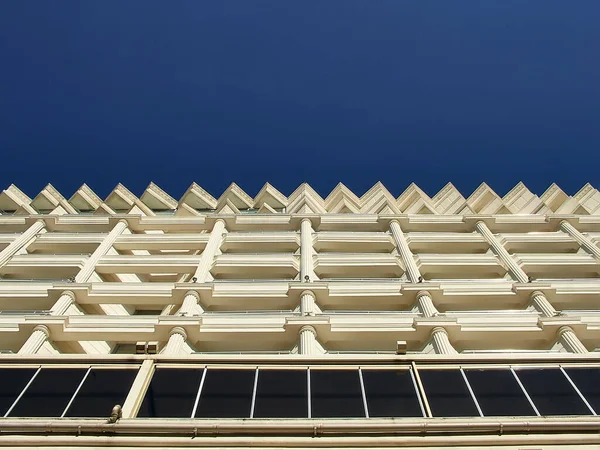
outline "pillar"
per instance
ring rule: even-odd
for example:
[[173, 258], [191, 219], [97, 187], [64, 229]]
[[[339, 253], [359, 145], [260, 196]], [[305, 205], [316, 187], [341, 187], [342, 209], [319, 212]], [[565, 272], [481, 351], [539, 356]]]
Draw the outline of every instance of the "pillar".
[[305, 281], [308, 276], [308, 280], [312, 280], [314, 276], [313, 251], [312, 235], [313, 233], [312, 224], [310, 219], [306, 218], [301, 221], [300, 250], [301, 261], [300, 262], [300, 273], [301, 281]]
[[34, 354], [38, 352], [42, 346], [48, 339], [50, 334], [49, 330], [46, 326], [42, 325], [37, 325], [30, 336], [18, 352], [18, 354]]
[[449, 340], [448, 334], [446, 330], [442, 327], [435, 327], [432, 331], [433, 346], [437, 354], [456, 354], [457, 352], [452, 345]]
[[588, 353], [588, 351], [581, 341], [579, 339], [572, 328], [568, 326], [562, 326], [558, 331], [558, 339], [561, 344], [569, 351], [573, 353]]
[[102, 257], [106, 255], [117, 239], [127, 228], [128, 225], [126, 219], [121, 219], [115, 226], [87, 260], [84, 265], [75, 278], [75, 283], [84, 283], [88, 281], [94, 272], [97, 264]]
[[540, 291], [534, 291], [531, 295], [531, 302], [535, 309], [542, 313], [547, 317], [551, 317], [556, 316], [557, 312], [550, 302], [549, 302], [544, 294]]
[[578, 230], [566, 220], [562, 220], [560, 224], [560, 229], [571, 236], [574, 240], [578, 242], [581, 247], [586, 251], [591, 254], [596, 258], [600, 260], [600, 248], [590, 239]]
[[6, 264], [17, 252], [40, 232], [46, 226], [44, 221], [40, 219], [31, 225], [27, 230], [22, 233], [5, 248], [0, 252], [0, 267]]
[[57, 316], [61, 316], [65, 314], [70, 306], [74, 303], [76, 298], [74, 293], [71, 291], [64, 291], [56, 302], [50, 310], [50, 315]]
[[214, 261], [214, 259], [221, 245], [224, 235], [228, 232], [225, 228], [225, 221], [222, 219], [217, 219], [215, 223], [207, 244], [203, 252], [202, 253], [200, 261], [194, 275], [195, 278], [197, 278], [197, 282], [201, 283], [205, 282], [209, 274]]
[[311, 291], [304, 291], [301, 295], [301, 302], [300, 307], [301, 315], [306, 316], [314, 316], [316, 311], [315, 310], [315, 294]]
[[421, 277], [421, 275], [405, 237], [398, 221], [393, 219], [390, 223], [390, 230], [393, 236], [399, 254], [403, 262], [410, 281], [414, 283], [418, 282]]
[[417, 304], [420, 312], [426, 317], [432, 317], [440, 314], [434, 305], [432, 300], [431, 295], [428, 291], [419, 291], [416, 296], [417, 300]]
[[300, 337], [299, 354], [306, 355], [312, 355], [317, 354], [317, 350], [316, 331], [313, 326], [308, 325], [304, 325], [300, 330]]
[[203, 308], [199, 304], [200, 297], [198, 293], [190, 290], [185, 294], [183, 302], [177, 314], [181, 316], [192, 316], [196, 310], [200, 312], [200, 313], [204, 312]]
[[169, 339], [162, 353], [167, 355], [169, 354], [173, 355], [181, 353], [185, 342], [187, 338], [187, 334], [182, 327], [175, 327], [171, 329]]
[[529, 277], [517, 263], [515, 260], [498, 240], [488, 227], [483, 221], [480, 221], [475, 224], [477, 230], [491, 246], [494, 252], [499, 258], [515, 279], [522, 283], [526, 283], [529, 282]]

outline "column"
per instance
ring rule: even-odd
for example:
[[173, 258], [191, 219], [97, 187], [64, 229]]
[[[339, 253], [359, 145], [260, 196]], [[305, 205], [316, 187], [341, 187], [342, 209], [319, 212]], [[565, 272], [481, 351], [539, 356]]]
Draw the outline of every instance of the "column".
[[126, 220], [122, 218], [115, 226], [107, 236], [91, 255], [85, 263], [83, 268], [79, 272], [75, 278], [75, 283], [83, 283], [87, 282], [94, 272], [99, 259], [106, 255], [117, 239], [127, 228], [128, 225]]
[[227, 231], [225, 228], [225, 221], [222, 219], [218, 219], [215, 223], [206, 247], [202, 253], [200, 261], [194, 275], [195, 278], [197, 278], [197, 282], [201, 283], [205, 282], [208, 276], [216, 255], [222, 243], [224, 235]]
[[181, 353], [184, 344], [187, 338], [187, 335], [185, 331], [182, 327], [174, 327], [170, 332], [169, 339], [162, 353], [165, 354], [169, 354], [173, 355]]
[[519, 282], [524, 283], [529, 282], [529, 277], [522, 269], [494, 235], [488, 227], [482, 220], [476, 223], [476, 230], [482, 235], [492, 248], [494, 252], [500, 259], [510, 272]]
[[314, 275], [313, 252], [313, 245], [312, 238], [313, 232], [311, 220], [306, 218], [301, 221], [300, 250], [301, 255], [300, 268], [300, 273], [301, 281], [307, 281], [307, 276], [309, 281], [313, 279]]
[[581, 247], [586, 251], [591, 254], [596, 258], [600, 260], [600, 248], [594, 244], [594, 242], [579, 231], [572, 225], [568, 221], [564, 220], [560, 222], [560, 229], [571, 236], [574, 240], [578, 242]]
[[154, 360], [148, 359], [143, 361], [141, 366], [135, 378], [127, 396], [123, 404], [122, 411], [122, 417], [125, 419], [134, 418], [138, 412], [144, 399], [148, 387], [151, 381], [154, 370]]
[[421, 275], [404, 235], [399, 223], [396, 219], [390, 222], [390, 229], [394, 239], [400, 256], [403, 262], [410, 281], [414, 283], [418, 282], [421, 278]]
[[0, 267], [6, 264], [17, 252], [40, 232], [46, 226], [44, 221], [40, 219], [31, 225], [27, 230], [22, 233], [5, 248], [0, 252]]
[[443, 327], [435, 327], [432, 331], [433, 346], [437, 354], [456, 354], [457, 352], [452, 345], [449, 340], [447, 332]]
[[177, 314], [181, 316], [192, 316], [196, 311], [202, 313], [204, 312], [203, 308], [199, 305], [200, 295], [195, 291], [188, 291], [185, 295], [182, 305], [179, 310]]
[[558, 339], [561, 344], [569, 351], [573, 353], [588, 353], [588, 350], [586, 348], [576, 335], [574, 331], [571, 327], [567, 326], [562, 326], [558, 331]]
[[76, 298], [74, 293], [71, 291], [64, 291], [56, 302], [50, 310], [50, 315], [57, 316], [61, 316], [65, 314], [70, 306], [74, 303]]
[[50, 334], [49, 330], [46, 326], [42, 325], [37, 325], [30, 336], [18, 352], [18, 354], [33, 354], [37, 353], [42, 346], [48, 339]]
[[311, 291], [304, 291], [301, 295], [301, 300], [300, 307], [301, 315], [306, 316], [315, 316], [315, 294]]
[[416, 296], [417, 300], [417, 304], [420, 312], [426, 317], [430, 317], [437, 316], [439, 313], [434, 305], [432, 300], [431, 295], [428, 291], [419, 291]]
[[308, 325], [304, 325], [300, 330], [300, 337], [299, 354], [306, 355], [312, 355], [317, 354], [316, 347], [316, 331], [313, 326]]
[[547, 317], [551, 317], [556, 316], [557, 312], [550, 302], [547, 299], [543, 292], [539, 291], [534, 291], [531, 295], [531, 302], [535, 309], [542, 313]]

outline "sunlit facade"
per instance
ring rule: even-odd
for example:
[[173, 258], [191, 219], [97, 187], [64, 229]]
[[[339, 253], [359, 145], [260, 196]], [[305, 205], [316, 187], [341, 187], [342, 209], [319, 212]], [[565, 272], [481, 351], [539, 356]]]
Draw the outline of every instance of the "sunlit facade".
[[572, 196], [553, 185], [539, 197], [520, 183], [502, 198], [484, 183], [466, 199], [451, 183], [432, 198], [413, 184], [396, 199], [380, 182], [360, 197], [340, 183], [325, 199], [305, 183], [287, 197], [267, 183], [254, 198], [233, 184], [217, 199], [194, 183], [178, 201], [152, 183], [139, 198], [120, 184], [103, 200], [85, 185], [67, 199], [50, 185], [32, 199], [12, 185], [0, 193], [0, 410], [0, 446], [102, 448], [214, 446], [235, 448], [404, 447], [545, 449], [558, 447], [599, 448], [600, 406], [600, 192], [588, 184]]

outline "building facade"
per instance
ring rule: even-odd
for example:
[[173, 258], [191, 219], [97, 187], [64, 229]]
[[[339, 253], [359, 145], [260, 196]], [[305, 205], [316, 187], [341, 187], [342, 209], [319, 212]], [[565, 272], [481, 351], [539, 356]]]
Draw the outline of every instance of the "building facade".
[[0, 194], [0, 432], [0, 446], [89, 448], [182, 447], [275, 448], [433, 447], [532, 449], [600, 447], [600, 192], [588, 184], [572, 196], [553, 185], [539, 197], [520, 183], [502, 198], [484, 183], [467, 199], [450, 183], [432, 198], [413, 184], [396, 199], [380, 182], [359, 198], [341, 183], [324, 199], [306, 183], [287, 197], [267, 183], [254, 198], [233, 184], [217, 199], [194, 183], [178, 201], [151, 183], [139, 198], [120, 184], [103, 200], [85, 185], [68, 199], [50, 185], [32, 199], [13, 185]]

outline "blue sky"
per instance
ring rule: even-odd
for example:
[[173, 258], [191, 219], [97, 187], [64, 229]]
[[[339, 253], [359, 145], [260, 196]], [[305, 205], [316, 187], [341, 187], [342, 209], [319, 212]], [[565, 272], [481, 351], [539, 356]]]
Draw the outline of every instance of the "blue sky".
[[304, 180], [325, 196], [340, 180], [360, 195], [379, 179], [397, 196], [413, 181], [432, 196], [450, 180], [466, 195], [484, 180], [501, 195], [521, 180], [539, 195], [554, 181], [571, 194], [588, 181], [600, 189], [600, 2], [596, 0], [410, 1], [203, 1], [59, 1], [3, 2], [0, 17], [0, 138], [2, 189], [14, 182], [32, 197], [49, 181], [69, 197], [84, 181], [103, 197], [120, 181], [139, 195], [151, 180], [178, 199], [193, 180], [217, 197], [233, 180], [253, 196], [267, 180], [287, 196]]

